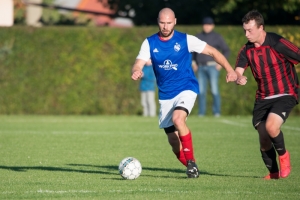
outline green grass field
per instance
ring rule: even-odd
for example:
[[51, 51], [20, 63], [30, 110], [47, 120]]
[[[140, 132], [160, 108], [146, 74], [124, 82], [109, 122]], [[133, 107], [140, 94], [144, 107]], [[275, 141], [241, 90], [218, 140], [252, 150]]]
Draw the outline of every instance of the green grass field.
[[[291, 153], [292, 165], [292, 174], [285, 179], [267, 181], [260, 178], [268, 173], [260, 157], [257, 133], [251, 125], [251, 117], [223, 117], [217, 118], [209, 117], [199, 118], [195, 116], [189, 117], [187, 122], [193, 133], [194, 147], [195, 154], [201, 174], [199, 179], [187, 179], [185, 173], [185, 167], [179, 163], [173, 154], [163, 131], [158, 128], [157, 118], [146, 118], [135, 116], [0, 116], [0, 199], [173, 199], [270, 199], [300, 199], [300, 117], [291, 116], [282, 129], [285, 135], [286, 146]], [[135, 180], [123, 180], [118, 173], [118, 163], [127, 156], [133, 156], [141, 162], [143, 169], [141, 176]]]

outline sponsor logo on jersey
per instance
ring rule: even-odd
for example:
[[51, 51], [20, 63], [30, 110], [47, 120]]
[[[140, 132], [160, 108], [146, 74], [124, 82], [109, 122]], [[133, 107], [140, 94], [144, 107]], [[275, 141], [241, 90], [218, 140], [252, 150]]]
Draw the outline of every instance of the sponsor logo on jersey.
[[177, 53], [181, 48], [180, 44], [176, 43], [174, 46], [174, 49]]
[[171, 60], [165, 60], [163, 65], [159, 65], [158, 64], [159, 68], [163, 68], [165, 70], [173, 70], [171, 69], [177, 70], [177, 68], [178, 64], [173, 64]]

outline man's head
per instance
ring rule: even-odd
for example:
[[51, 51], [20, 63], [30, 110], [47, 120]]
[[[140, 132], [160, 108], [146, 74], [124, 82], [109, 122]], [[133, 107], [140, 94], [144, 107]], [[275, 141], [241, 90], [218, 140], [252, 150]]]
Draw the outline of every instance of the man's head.
[[157, 18], [160, 34], [160, 36], [165, 39], [168, 39], [172, 37], [174, 31], [174, 27], [176, 24], [176, 20], [174, 12], [169, 8], [164, 8], [159, 12], [158, 19]]
[[210, 17], [207, 17], [203, 18], [202, 22], [202, 26], [203, 30], [205, 33], [209, 33], [213, 30], [215, 26], [214, 24], [214, 20]]
[[264, 27], [264, 20], [262, 15], [256, 10], [253, 10], [249, 12], [242, 18], [243, 26], [246, 38], [249, 40], [247, 41], [254, 42], [252, 43], [258, 42], [262, 39], [263, 35], [264, 32], [265, 34]]

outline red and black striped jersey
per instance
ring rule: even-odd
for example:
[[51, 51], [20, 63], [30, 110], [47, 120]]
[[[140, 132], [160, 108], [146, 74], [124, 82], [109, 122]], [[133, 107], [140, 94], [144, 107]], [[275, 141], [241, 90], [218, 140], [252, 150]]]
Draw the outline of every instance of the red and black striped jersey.
[[263, 44], [259, 47], [255, 47], [253, 43], [248, 42], [242, 47], [238, 55], [235, 67], [241, 67], [245, 69], [250, 66], [253, 75], [257, 83], [258, 88], [256, 92], [256, 99], [263, 99], [270, 96], [275, 95], [284, 94], [288, 94], [293, 95], [298, 101], [298, 94], [299, 82], [296, 71], [294, 65], [300, 63], [300, 49], [295, 45], [286, 39], [279, 35], [272, 33], [267, 32], [265, 40]]

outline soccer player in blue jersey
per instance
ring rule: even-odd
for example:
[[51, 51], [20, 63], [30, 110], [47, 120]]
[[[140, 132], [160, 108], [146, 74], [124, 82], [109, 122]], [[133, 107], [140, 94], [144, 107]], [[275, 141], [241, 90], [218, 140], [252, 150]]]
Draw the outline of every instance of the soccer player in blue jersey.
[[[236, 83], [244, 86], [247, 82], [247, 77], [243, 76], [245, 70], [249, 65], [258, 86], [256, 93], [256, 98], [253, 111], [253, 117], [252, 122], [259, 135], [260, 149], [263, 161], [270, 173], [263, 178], [268, 180], [272, 179], [287, 178], [291, 171], [290, 154], [286, 149], [283, 135], [281, 127], [288, 117], [292, 109], [298, 102], [298, 93], [299, 83], [296, 71], [294, 65], [300, 63], [300, 49], [289, 41], [281, 36], [264, 30], [264, 20], [262, 15], [256, 10], [252, 10], [245, 15], [242, 20], [244, 32], [248, 41], [241, 49], [238, 55], [235, 70], [238, 76]], [[276, 151], [279, 157], [280, 171], [278, 168], [276, 157]]]
[[227, 72], [226, 81], [231, 82], [236, 81], [237, 76], [234, 70], [224, 56], [216, 49], [210, 46], [196, 37], [173, 30], [176, 23], [175, 13], [169, 8], [164, 8], [159, 12], [158, 19], [159, 32], [145, 39], [141, 47], [140, 51], [132, 68], [132, 74], [131, 78], [138, 81], [143, 75], [142, 69], [149, 58], [151, 58], [158, 88], [160, 109], [159, 118], [159, 127], [164, 129], [174, 153], [180, 162], [187, 167], [187, 174], [188, 178], [195, 178], [199, 177], [199, 171], [195, 162], [191, 132], [186, 123], [186, 119], [193, 107], [199, 90], [199, 85], [192, 69], [192, 65], [191, 52], [201, 53], [212, 56], [217, 63], [224, 67]]

